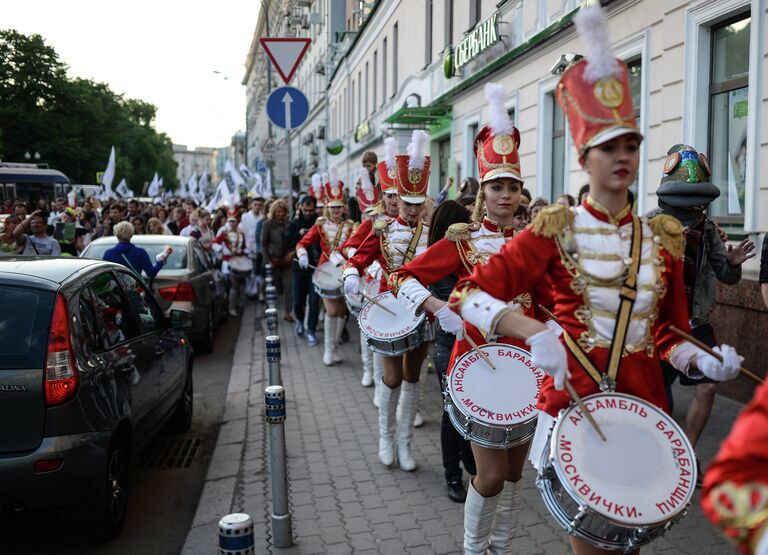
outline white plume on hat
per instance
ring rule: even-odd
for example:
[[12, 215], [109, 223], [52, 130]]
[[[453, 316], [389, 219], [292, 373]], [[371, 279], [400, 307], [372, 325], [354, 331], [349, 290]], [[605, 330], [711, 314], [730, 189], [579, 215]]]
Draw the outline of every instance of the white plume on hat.
[[614, 54], [608, 33], [608, 21], [604, 11], [598, 3], [581, 9], [580, 9], [574, 18], [574, 23], [585, 44], [587, 63], [584, 74], [587, 81], [593, 82], [617, 75], [621, 69]]
[[492, 136], [501, 135], [510, 135], [513, 131], [513, 125], [504, 104], [505, 92], [503, 85], [496, 83], [487, 83], [485, 87], [485, 95], [489, 108], [489, 125]]
[[389, 137], [384, 140], [384, 153], [383, 160], [387, 168], [391, 169], [395, 168], [395, 158], [397, 151], [397, 140], [393, 137]]
[[329, 167], [329, 175], [328, 182], [333, 186], [337, 185], [339, 183], [337, 166], [333, 165]]
[[322, 184], [322, 180], [320, 174], [314, 173], [311, 178], [311, 183], [310, 192], [313, 196], [317, 195], [320, 191]]
[[324, 183], [322, 184], [329, 182], [329, 175], [327, 172], [323, 172], [321, 175], [321, 183]]
[[407, 150], [409, 157], [408, 168], [412, 170], [415, 169], [423, 169], [425, 163], [426, 145], [428, 138], [426, 131], [420, 130], [413, 130], [411, 141], [408, 145]]
[[365, 168], [359, 168], [358, 175], [360, 180], [361, 186], [362, 191], [366, 194], [367, 197], [370, 197], [373, 190], [373, 184], [371, 183], [370, 176], [368, 172]]

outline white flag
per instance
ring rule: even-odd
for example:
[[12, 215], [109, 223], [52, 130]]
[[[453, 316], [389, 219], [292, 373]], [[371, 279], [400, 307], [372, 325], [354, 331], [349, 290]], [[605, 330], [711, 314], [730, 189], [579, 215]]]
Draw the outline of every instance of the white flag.
[[268, 167], [266, 174], [266, 185], [264, 193], [264, 198], [269, 199], [273, 198], [274, 192], [272, 186], [271, 170]]
[[253, 176], [252, 172], [250, 170], [245, 164], [241, 164], [239, 168], [239, 172], [243, 175], [246, 180], [251, 180]]
[[77, 194], [75, 191], [71, 191], [67, 193], [67, 197], [68, 205], [71, 207], [75, 208], [77, 205], [76, 198]]
[[225, 164], [225, 174], [230, 175], [232, 179], [234, 184], [238, 186], [245, 185], [245, 181], [242, 176], [235, 168], [232, 162], [228, 160]]
[[104, 191], [106, 195], [112, 193], [112, 183], [114, 179], [115, 175], [115, 150], [114, 146], [112, 146], [107, 166], [102, 176], [101, 182], [104, 186]]
[[116, 192], [123, 198], [131, 198], [133, 195], [133, 191], [128, 187], [125, 179], [123, 177], [116, 188]]
[[157, 172], [155, 172], [152, 180], [149, 186], [147, 192], [147, 196], [154, 197], [159, 195], [160, 184], [159, 179]]
[[208, 173], [208, 169], [205, 169], [199, 181], [198, 186], [199, 191], [207, 195], [208, 190], [210, 186]]
[[219, 205], [224, 204], [226, 205], [230, 194], [229, 191], [226, 180], [222, 179], [217, 188], [215, 193], [206, 207], [207, 210], [212, 213]]
[[197, 193], [198, 189], [197, 176], [195, 171], [188, 181], [187, 185], [187, 189], [189, 193], [193, 196]]
[[179, 188], [176, 193], [176, 197], [177, 196], [183, 199], [184, 199], [188, 198], [189, 194], [188, 190], [187, 189], [187, 184], [183, 179], [182, 181], [181, 179]]
[[262, 176], [258, 173], [253, 174], [254, 183], [250, 191], [253, 197], [264, 197], [263, 184]]

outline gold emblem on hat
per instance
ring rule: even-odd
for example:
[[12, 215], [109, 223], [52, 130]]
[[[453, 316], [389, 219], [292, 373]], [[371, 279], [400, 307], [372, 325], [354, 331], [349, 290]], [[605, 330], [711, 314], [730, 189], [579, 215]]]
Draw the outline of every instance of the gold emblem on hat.
[[622, 83], [614, 77], [609, 77], [611, 78], [598, 80], [595, 84], [594, 90], [594, 94], [598, 101], [606, 107], [612, 109], [618, 108], [623, 103], [624, 97], [624, 91]]
[[509, 154], [513, 152], [515, 148], [515, 143], [511, 136], [505, 134], [501, 134], [495, 136], [492, 143], [492, 147], [494, 151], [498, 154], [503, 156]]
[[390, 179], [393, 180], [396, 178], [396, 172], [394, 168], [389, 168], [388, 166], [387, 171], [387, 173]]
[[408, 179], [411, 184], [419, 184], [422, 179], [423, 174], [421, 169], [409, 169], [408, 174]]
[[339, 186], [335, 186], [331, 188], [331, 194], [335, 197], [339, 196], [340, 191], [338, 187]]

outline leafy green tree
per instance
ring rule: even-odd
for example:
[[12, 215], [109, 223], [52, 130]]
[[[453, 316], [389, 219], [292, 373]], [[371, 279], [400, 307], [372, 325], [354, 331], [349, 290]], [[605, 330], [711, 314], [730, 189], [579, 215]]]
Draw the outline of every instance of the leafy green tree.
[[163, 133], [159, 133], [152, 127], [157, 111], [155, 106], [142, 100], [126, 99], [110, 90], [107, 85], [84, 79], [66, 77], [67, 67], [40, 35], [27, 36], [12, 30], [0, 31], [0, 152], [6, 160], [23, 160], [24, 153], [33, 150], [41, 153], [44, 161], [68, 175], [74, 182], [93, 183], [97, 173], [105, 168], [112, 144], [116, 149], [116, 179], [125, 178], [136, 193], [141, 193], [144, 184], [157, 170], [168, 188], [177, 188], [176, 164], [173, 159], [171, 140]]

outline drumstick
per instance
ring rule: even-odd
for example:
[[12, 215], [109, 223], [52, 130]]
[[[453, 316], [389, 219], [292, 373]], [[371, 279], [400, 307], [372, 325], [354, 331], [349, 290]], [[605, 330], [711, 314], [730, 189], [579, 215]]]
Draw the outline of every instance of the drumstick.
[[483, 352], [469, 335], [467, 330], [465, 328], [464, 337], [470, 345], [475, 353], [477, 354], [495, 371], [496, 369], [495, 365], [491, 361], [487, 354]]
[[[564, 381], [566, 390], [568, 394], [585, 416], [596, 432], [605, 443], [607, 440], [601, 429], [594, 418], [590, 410], [586, 406], [580, 396], [567, 378]], [[552, 320], [557, 323], [557, 317], [551, 312], [539, 303], [538, 308], [548, 316]]]
[[[389, 309], [374, 299], [370, 297], [363, 292], [358, 290], [358, 295], [365, 300], [368, 301], [377, 306], [386, 312], [395, 317], [397, 317], [397, 315]], [[343, 279], [337, 279], [338, 282], [343, 285]]]
[[[713, 357], [722, 362], [722, 356], [707, 345], [691, 335], [674, 325], [670, 325], [670, 329], [675, 333], [681, 337], [692, 343]], [[764, 384], [763, 380], [759, 377], [742, 367], [741, 366], [740, 372], [753, 381], [758, 384]]]

